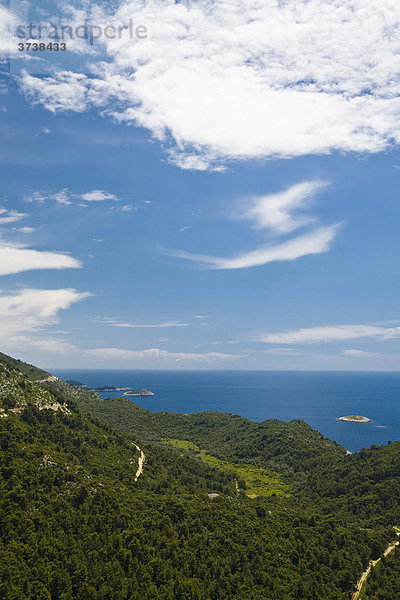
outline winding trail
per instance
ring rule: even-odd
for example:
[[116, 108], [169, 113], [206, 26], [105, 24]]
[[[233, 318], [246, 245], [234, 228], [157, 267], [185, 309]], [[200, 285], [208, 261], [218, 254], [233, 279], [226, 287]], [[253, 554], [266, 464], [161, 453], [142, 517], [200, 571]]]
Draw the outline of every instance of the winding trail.
[[54, 382], [59, 381], [59, 378], [53, 375], [49, 375], [48, 377], [38, 380], [35, 381], [35, 383]]
[[132, 443], [140, 453], [140, 455], [138, 459], [138, 468], [135, 475], [134, 481], [136, 482], [143, 471], [143, 467], [145, 459], [145, 455], [141, 449], [137, 444], [133, 443]]
[[[134, 481], [136, 482], [141, 474], [143, 473], [143, 468], [145, 460], [145, 454], [138, 445], [132, 442], [132, 444], [140, 453], [138, 460], [138, 466], [137, 470], [135, 474]], [[43, 379], [37, 380], [36, 383], [40, 383], [60, 381], [58, 377], [50, 375]], [[7, 414], [0, 414], [1, 417], [5, 416], [6, 418]], [[46, 406], [42, 408], [52, 408], [52, 406]]]
[[[388, 546], [383, 553], [381, 557], [376, 560], [371, 560], [367, 568], [363, 573], [361, 577], [357, 583], [356, 590], [352, 596], [352, 600], [358, 600], [363, 586], [371, 571], [377, 564], [381, 561], [382, 557], [386, 557], [389, 554], [400, 544], [399, 540], [396, 540], [388, 545]], [[397, 536], [400, 536], [400, 528], [394, 527]]]

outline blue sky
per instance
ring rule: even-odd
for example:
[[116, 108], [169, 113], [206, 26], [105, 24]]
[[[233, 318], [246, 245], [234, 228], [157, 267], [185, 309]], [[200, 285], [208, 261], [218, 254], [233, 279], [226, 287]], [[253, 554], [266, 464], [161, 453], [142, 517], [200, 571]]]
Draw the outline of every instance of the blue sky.
[[[399, 104], [393, 104], [393, 64], [378, 92], [371, 65], [365, 81], [359, 82], [365, 61], [377, 63], [395, 55], [392, 45], [371, 58], [361, 43], [340, 90], [335, 90], [317, 60], [318, 44], [307, 51], [316, 64], [311, 91], [295, 72], [289, 89], [299, 95], [286, 106], [286, 92], [274, 80], [275, 70], [263, 87], [250, 89], [258, 114], [246, 113], [248, 98], [235, 85], [235, 73], [220, 85], [224, 88], [212, 104], [203, 104], [222, 65], [212, 65], [206, 56], [201, 68], [185, 55], [178, 79], [174, 81], [173, 47], [170, 66], [161, 74], [151, 42], [145, 51], [147, 66], [157, 72], [149, 81], [134, 61], [136, 89], [131, 90], [131, 76], [117, 64], [125, 47], [108, 49], [113, 72], [77, 77], [73, 72], [46, 77], [8, 74], [6, 62], [0, 86], [1, 176], [0, 227], [0, 349], [46, 368], [79, 367], [202, 369], [295, 369], [398, 370], [400, 353], [399, 276], [400, 261], [399, 198], [400, 159], [395, 118]], [[197, 105], [189, 97], [182, 112], [182, 85], [200, 98]], [[223, 32], [226, 25], [218, 14], [203, 14]], [[188, 27], [195, 11], [203, 6], [185, 3]], [[319, 80], [319, 94], [332, 104], [333, 116], [313, 91]], [[294, 109], [296, 120], [285, 125], [285, 111]], [[387, 23], [390, 0], [379, 5]], [[288, 59], [280, 58], [283, 72], [291, 74]], [[254, 71], [241, 71], [248, 79], [248, 86], [253, 85]], [[356, 107], [342, 109], [343, 97], [349, 106], [349, 93]], [[230, 89], [238, 112], [231, 115]], [[332, 32], [345, 26], [332, 18]], [[372, 99], [365, 99], [366, 85], [373, 89]], [[283, 119], [279, 131], [274, 130], [274, 118]], [[322, 6], [313, 0], [310, 4], [320, 15]], [[165, 18], [174, 21], [175, 4]], [[248, 67], [244, 56], [235, 69]], [[208, 116], [215, 106], [218, 122]], [[249, 13], [235, 16], [247, 22]], [[269, 15], [259, 14], [260, 24]]]

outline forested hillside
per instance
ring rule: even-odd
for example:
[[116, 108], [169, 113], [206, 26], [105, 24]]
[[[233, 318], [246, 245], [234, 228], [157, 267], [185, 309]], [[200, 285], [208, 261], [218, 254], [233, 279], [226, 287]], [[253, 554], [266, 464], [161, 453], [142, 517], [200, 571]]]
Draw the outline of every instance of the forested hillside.
[[[109, 600], [244, 600], [350, 600], [355, 583], [371, 558], [376, 558], [395, 536], [393, 525], [399, 524], [399, 444], [367, 450], [351, 456], [301, 421], [253, 423], [237, 416], [208, 413], [189, 416], [148, 413], [126, 399], [105, 401], [93, 392], [83, 391], [19, 361], [0, 355], [0, 428], [1, 488], [0, 597], [6, 600]], [[246, 483], [237, 484], [249, 465], [266, 473], [264, 486], [283, 481], [287, 494], [246, 496]], [[136, 444], [145, 455], [143, 472], [135, 482], [139, 455]], [[388, 573], [384, 573], [386, 589], [396, 589]], [[386, 600], [397, 600], [397, 596], [385, 595]]]
[[[335, 459], [346, 455], [346, 450], [310, 427], [301, 419], [287, 423], [273, 419], [258, 423], [253, 422], [234, 414], [211, 412], [204, 412], [186, 415], [173, 413], [151, 413], [126, 398], [110, 399], [103, 400], [99, 396], [77, 389], [75, 393], [80, 394], [80, 405], [97, 415], [100, 419], [127, 433], [135, 431], [148, 441], [160, 441], [165, 438], [176, 438], [190, 440], [221, 458], [237, 461], [250, 462], [283, 472], [308, 471], [326, 459], [330, 462]], [[57, 389], [60, 384], [52, 383], [53, 388]]]

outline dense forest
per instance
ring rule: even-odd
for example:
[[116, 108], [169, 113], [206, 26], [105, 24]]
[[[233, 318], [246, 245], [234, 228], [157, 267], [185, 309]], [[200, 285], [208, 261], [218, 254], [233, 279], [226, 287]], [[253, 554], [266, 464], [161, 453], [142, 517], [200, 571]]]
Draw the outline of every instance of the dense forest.
[[[400, 443], [367, 449], [352, 455], [300, 421], [255, 423], [234, 415], [208, 412], [195, 415], [153, 414], [125, 399], [102, 400], [96, 393], [79, 389], [27, 364], [0, 354], [0, 521], [0, 597], [6, 600], [220, 600], [350, 600], [354, 587], [370, 560], [376, 560], [396, 538], [393, 526], [400, 524]], [[397, 549], [375, 566], [362, 592], [367, 600], [398, 600], [399, 553]], [[136, 478], [141, 451], [145, 457], [143, 472]]]

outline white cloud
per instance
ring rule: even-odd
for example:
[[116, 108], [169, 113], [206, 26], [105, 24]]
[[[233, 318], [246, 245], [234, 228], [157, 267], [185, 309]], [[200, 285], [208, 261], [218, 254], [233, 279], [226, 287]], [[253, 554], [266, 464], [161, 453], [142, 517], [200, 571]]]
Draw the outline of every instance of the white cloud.
[[99, 202], [107, 200], [111, 200], [115, 201], [119, 199], [113, 194], [109, 194], [103, 190], [93, 190], [91, 191], [81, 195], [81, 197], [84, 201], [89, 202]]
[[400, 337], [400, 327], [383, 327], [368, 325], [339, 325], [337, 326], [332, 326], [305, 328], [275, 333], [268, 333], [257, 337], [257, 341], [273, 344], [293, 344], [314, 343], [344, 341], [353, 339], [370, 338], [381, 340], [381, 341]]
[[71, 205], [72, 203], [71, 199], [75, 196], [66, 188], [65, 188], [55, 193], [43, 192], [36, 191], [23, 199], [27, 202], [33, 202], [41, 204], [47, 200], [51, 200], [55, 201], [59, 204], [64, 205]]
[[10, 211], [6, 209], [2, 208], [0, 208], [0, 226], [3, 225], [20, 221], [22, 219], [27, 216], [25, 213], [18, 213], [20, 212], [14, 210]]
[[[34, 289], [25, 289], [14, 293], [0, 291], [0, 342], [9, 344], [21, 340], [18, 336], [35, 334], [42, 328], [57, 322], [57, 315], [59, 311], [67, 308], [90, 295], [89, 293], [81, 293], [74, 289], [61, 289], [46, 290]], [[23, 337], [21, 341], [25, 343], [31, 338]]]
[[308, 207], [310, 199], [315, 193], [326, 186], [326, 183], [317, 181], [307, 181], [295, 185], [281, 192], [256, 197], [251, 200], [248, 206], [243, 207], [238, 218], [251, 220], [256, 228], [269, 229], [279, 234], [287, 234], [302, 226], [310, 223], [315, 220], [312, 217], [299, 214], [295, 212]]
[[70, 194], [68, 189], [66, 188], [50, 196], [50, 198], [55, 200], [58, 204], [67, 205], [68, 205], [72, 204], [71, 199], [71, 194]]
[[16, 23], [16, 19], [15, 15], [11, 12], [4, 6], [0, 5], [0, 64], [2, 61], [2, 56], [1, 55], [6, 56], [13, 50], [13, 44], [12, 40], [10, 36], [10, 31], [15, 27]]
[[[81, 194], [77, 194], [71, 191], [67, 188], [65, 188], [55, 193], [49, 192], [35, 192], [28, 197], [26, 197], [24, 201], [42, 203], [47, 200], [52, 200], [62, 205], [71, 205], [75, 201], [82, 200], [86, 202], [102, 202], [108, 200], [116, 201], [119, 199], [115, 195], [102, 190], [94, 190]], [[81, 206], [86, 206], [83, 204], [78, 204]], [[127, 210], [126, 206], [124, 210]]]
[[80, 348], [65, 340], [53, 336], [69, 332], [51, 329], [58, 323], [60, 311], [68, 309], [78, 302], [92, 295], [88, 293], [66, 288], [49, 290], [25, 289], [16, 292], [0, 292], [0, 342], [3, 352], [16, 353], [28, 360], [38, 362], [39, 355], [43, 365], [54, 359], [55, 355], [77, 361], [79, 365], [84, 361], [94, 361], [94, 365], [104, 362], [106, 365], [113, 361], [149, 361], [149, 364], [157, 364], [160, 360], [161, 364], [175, 364], [181, 361], [188, 362], [203, 362], [207, 363], [239, 359], [244, 355], [238, 354], [226, 354], [215, 352], [200, 353], [186, 352], [171, 352], [157, 348], [151, 348], [139, 350], [131, 350], [112, 347], [94, 348]]
[[158, 328], [181, 327], [186, 327], [190, 324], [173, 321], [168, 321], [157, 324], [135, 324], [127, 322], [121, 322], [117, 320], [113, 319], [102, 318], [97, 320], [103, 323], [114, 327], [125, 328]]
[[35, 202], [41, 204], [47, 199], [46, 194], [45, 194], [41, 192], [35, 192], [30, 195], [31, 196], [26, 196], [24, 199], [25, 202], [29, 202], [30, 203]]
[[373, 358], [383, 356], [382, 353], [374, 352], [370, 352], [361, 350], [353, 349], [343, 350], [342, 353], [344, 356], [348, 356], [356, 358]]
[[239, 254], [232, 258], [227, 258], [195, 254], [180, 251], [176, 252], [168, 252], [168, 254], [189, 260], [199, 262], [211, 269], [238, 269], [264, 265], [272, 262], [294, 260], [308, 255], [319, 254], [328, 251], [331, 243], [335, 237], [339, 226], [334, 225], [332, 226], [318, 228], [311, 232], [294, 238], [288, 241], [274, 245], [264, 246], [253, 251]]
[[148, 26], [149, 34], [146, 40], [131, 39], [127, 36], [113, 40], [104, 39], [100, 42], [107, 55], [107, 61], [96, 61], [94, 78], [71, 72], [59, 73], [53, 77], [39, 78], [26, 74], [22, 79], [23, 90], [35, 102], [40, 102], [52, 112], [70, 110], [81, 112], [93, 106], [119, 121], [145, 127], [166, 144], [171, 157], [181, 168], [204, 169], [228, 159], [296, 156], [313, 153], [328, 153], [334, 150], [358, 152], [379, 152], [392, 143], [400, 142], [400, 8], [398, 0], [291, 0], [267, 2], [256, 0], [187, 0], [178, 3], [164, 0], [123, 0], [114, 13], [103, 14], [99, 6], [94, 6], [97, 24], [134, 22]]
[[[239, 209], [234, 210], [233, 219], [238, 220], [250, 220], [257, 229], [269, 230], [278, 238], [316, 221], [316, 218], [304, 214], [300, 212], [308, 207], [313, 196], [321, 189], [327, 186], [327, 182], [315, 181], [305, 181], [277, 193], [254, 197], [250, 199], [242, 200]], [[335, 237], [340, 224], [317, 228], [301, 235], [280, 243], [275, 241], [249, 252], [243, 252], [229, 258], [198, 254], [182, 251], [165, 251], [166, 254], [201, 263], [205, 266], [212, 269], [238, 269], [264, 265], [271, 262], [293, 260], [307, 255], [316, 254], [328, 251], [331, 243]]]
[[21, 233], [32, 233], [38, 230], [36, 229], [38, 228], [27, 226], [22, 227], [14, 228], [12, 229]]
[[234, 354], [224, 354], [215, 352], [203, 353], [170, 352], [156, 348], [141, 350], [128, 350], [117, 348], [100, 348], [96, 349], [90, 349], [85, 351], [86, 355], [103, 360], [107, 360], [118, 359], [123, 360], [150, 359], [171, 359], [175, 361], [188, 360], [194, 361], [201, 360], [210, 361], [222, 359], [227, 360], [241, 358], [242, 355]]
[[66, 254], [54, 252], [33, 250], [22, 246], [18, 246], [8, 243], [0, 242], [0, 275], [8, 275], [30, 270], [47, 269], [81, 268], [81, 264], [78, 260]]
[[[299, 350], [291, 348], [281, 347], [277, 347], [279, 348], [272, 348], [267, 350], [263, 350], [260, 352], [273, 355], [282, 356], [304, 356], [304, 352], [300, 352]], [[254, 351], [254, 353], [258, 353], [260, 351]]]
[[57, 324], [59, 312], [68, 309], [73, 305], [92, 294], [67, 288], [63, 289], [42, 290], [38, 289], [26, 289], [16, 292], [0, 292], [0, 342], [2, 351], [17, 355], [37, 364], [39, 360], [52, 360], [56, 354], [63, 357], [70, 356], [78, 356], [82, 353], [77, 347], [65, 340], [51, 337], [61, 332], [54, 331], [52, 334], [47, 330]]
[[82, 112], [86, 110], [90, 104], [87, 87], [88, 83], [86, 76], [70, 72], [61, 73], [53, 78], [50, 77], [43, 79], [30, 75], [24, 71], [21, 81], [22, 89], [30, 100], [44, 104], [47, 109], [54, 113], [67, 111]]

